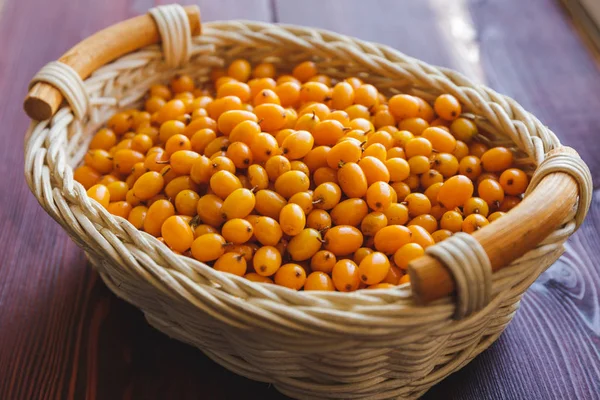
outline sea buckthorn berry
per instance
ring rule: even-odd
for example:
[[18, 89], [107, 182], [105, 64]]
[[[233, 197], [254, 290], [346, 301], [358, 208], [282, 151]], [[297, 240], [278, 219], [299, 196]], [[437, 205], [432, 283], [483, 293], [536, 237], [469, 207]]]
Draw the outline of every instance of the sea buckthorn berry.
[[445, 120], [450, 121], [457, 119], [460, 115], [462, 111], [461, 106], [458, 100], [453, 96], [449, 94], [442, 94], [435, 99], [434, 105], [434, 109], [437, 115]]
[[227, 74], [231, 77], [241, 82], [245, 82], [249, 79], [251, 72], [251, 67], [250, 63], [246, 60], [242, 59], [235, 59], [229, 66], [227, 70]]
[[129, 149], [122, 149], [114, 152], [113, 159], [114, 169], [118, 172], [122, 174], [126, 174], [130, 173], [134, 165], [138, 162], [143, 162], [145, 158], [143, 154], [133, 150]]
[[318, 231], [323, 231], [329, 229], [332, 225], [332, 221], [330, 216], [328, 212], [324, 210], [315, 209], [310, 212], [307, 217], [307, 226]]
[[197, 211], [197, 204], [200, 198], [200, 197], [196, 192], [192, 190], [186, 189], [179, 192], [175, 198], [175, 207], [178, 213], [184, 215], [192, 217], [196, 215]]
[[361, 281], [368, 285], [372, 285], [377, 284], [384, 280], [388, 273], [390, 268], [390, 262], [386, 255], [380, 252], [375, 252], [366, 256], [360, 263], [358, 268]]
[[385, 214], [380, 212], [371, 212], [362, 219], [360, 228], [363, 235], [368, 236], [374, 236], [378, 231], [387, 226], [388, 220]]
[[364, 150], [363, 155], [365, 157], [369, 156], [374, 157], [385, 163], [388, 157], [387, 156], [387, 150], [385, 146], [383, 144], [379, 143], [375, 143], [370, 145]]
[[456, 158], [459, 162], [464, 158], [469, 155], [469, 149], [468, 145], [464, 142], [457, 140], [455, 149], [452, 153]]
[[197, 205], [197, 213], [201, 220], [203, 222], [214, 227], [221, 225], [225, 221], [222, 215], [222, 211], [223, 201], [218, 196], [211, 194], [206, 194], [199, 199]]
[[234, 190], [242, 188], [242, 185], [240, 181], [235, 175], [228, 171], [222, 170], [212, 175], [210, 179], [210, 187], [214, 193], [218, 196], [223, 199], [227, 198]]
[[191, 142], [186, 136], [181, 134], [171, 136], [166, 142], [165, 145], [165, 151], [166, 155], [170, 157], [174, 153], [178, 151], [185, 150], [191, 150]]
[[431, 155], [433, 148], [432, 144], [427, 138], [421, 137], [416, 137], [406, 141], [405, 148], [406, 157], [410, 158], [416, 156], [423, 156], [428, 157]]
[[428, 214], [431, 209], [431, 203], [428, 197], [423, 194], [419, 193], [410, 193], [404, 200], [405, 204], [406, 203], [409, 214], [413, 217], [424, 214]]
[[411, 235], [411, 242], [419, 244], [424, 249], [436, 243], [435, 242], [428, 231], [423, 227], [419, 225], [411, 225], [407, 227], [409, 228]]
[[338, 180], [336, 170], [328, 167], [321, 167], [316, 170], [313, 175], [313, 181], [314, 185], [319, 185], [323, 183], [329, 182], [338, 183]]
[[429, 233], [433, 233], [434, 231], [438, 229], [438, 222], [436, 218], [430, 214], [422, 214], [412, 219], [408, 224], [408, 226], [418, 225], [426, 229]]
[[287, 250], [292, 260], [297, 261], [303, 261], [311, 258], [320, 250], [322, 243], [321, 233], [318, 230], [310, 228], [306, 228], [297, 235], [293, 237], [288, 243]]
[[242, 244], [248, 242], [253, 235], [254, 230], [251, 223], [244, 219], [238, 218], [227, 220], [221, 229], [221, 233], [225, 240], [234, 244]]
[[317, 290], [320, 291], [334, 291], [335, 289], [334, 285], [331, 278], [326, 273], [319, 271], [314, 271], [308, 275], [304, 285], [304, 290], [307, 291]]
[[440, 172], [444, 178], [448, 178], [454, 175], [458, 172], [459, 168], [459, 163], [455, 156], [451, 154], [447, 153], [438, 153], [433, 156], [432, 168]]
[[451, 123], [450, 127], [450, 131], [455, 138], [462, 141], [466, 143], [470, 143], [474, 136], [478, 135], [478, 128], [472, 120], [465, 118], [458, 118]]
[[164, 192], [169, 199], [175, 199], [178, 193], [183, 190], [190, 189], [188, 190], [198, 191], [199, 188], [197, 184], [191, 180], [190, 176], [180, 176], [171, 180], [164, 188]]
[[348, 197], [355, 198], [365, 197], [368, 187], [367, 178], [362, 168], [357, 164], [353, 162], [346, 162], [337, 170], [337, 178], [340, 186], [343, 191]]
[[188, 250], [191, 246], [194, 239], [193, 231], [189, 224], [181, 216], [173, 215], [165, 220], [161, 227], [161, 235], [168, 246], [174, 250], [182, 253]]
[[[361, 117], [357, 118], [351, 119], [350, 124], [349, 122], [348, 128], [355, 130], [361, 130], [365, 132], [372, 132], [374, 131], [374, 127], [369, 118], [362, 118]], [[387, 133], [388, 132], [382, 131], [381, 130], [382, 134], [383, 132]]]
[[460, 160], [459, 167], [459, 174], [467, 176], [470, 180], [476, 180], [480, 176], [482, 171], [480, 159], [474, 156], [467, 156]]
[[390, 112], [392, 113], [397, 120], [400, 120], [408, 118], [413, 118], [419, 116], [419, 111], [420, 103], [416, 97], [410, 95], [402, 94], [398, 94], [400, 95], [395, 95], [390, 98], [388, 104]]
[[431, 234], [432, 238], [434, 239], [435, 243], [438, 243], [451, 237], [453, 233], [451, 231], [444, 229], [439, 229]]
[[374, 237], [374, 244], [376, 249], [381, 252], [388, 254], [393, 254], [403, 245], [411, 241], [411, 235], [410, 231], [406, 226], [398, 225], [388, 225], [377, 232]]
[[228, 148], [226, 154], [228, 158], [232, 161], [236, 168], [244, 169], [249, 167], [253, 161], [253, 155], [251, 150], [249, 146], [242, 142], [233, 142]]
[[190, 174], [192, 167], [197, 159], [201, 157], [198, 153], [190, 150], [179, 150], [170, 155], [170, 165], [174, 173], [182, 175]]
[[362, 150], [360, 142], [357, 140], [344, 140], [333, 146], [327, 154], [327, 165], [333, 169], [338, 169], [346, 163], [355, 163], [359, 161], [362, 155]]
[[[333, 120], [325, 120], [318, 122], [313, 126], [306, 130], [310, 131], [314, 137], [314, 141], [315, 145], [320, 146], [334, 146], [344, 135], [344, 126], [339, 121]], [[296, 124], [296, 129], [301, 129], [297, 126], [300, 124]]]
[[178, 99], [174, 99], [169, 101], [162, 107], [157, 111], [156, 117], [156, 121], [158, 124], [162, 124], [170, 120], [175, 120], [186, 113], [186, 105], [182, 100]]
[[463, 222], [462, 227], [462, 231], [470, 234], [476, 231], [489, 224], [489, 222], [483, 215], [477, 214], [472, 214], [467, 216]]
[[225, 248], [225, 253], [235, 253], [240, 255], [244, 258], [246, 262], [252, 261], [255, 251], [254, 247], [248, 244], [228, 244]]
[[266, 170], [261, 166], [257, 164], [253, 164], [248, 167], [247, 174], [251, 187], [257, 190], [267, 189], [269, 184], [269, 177]]
[[[367, 148], [374, 144], [378, 143], [383, 145], [386, 150], [394, 146], [394, 140], [391, 134], [383, 130], [382, 130], [369, 134], [365, 147]], [[356, 121], [361, 119], [356, 119], [350, 123]], [[356, 129], [362, 129], [360, 128], [353, 128]], [[370, 130], [369, 128], [364, 130]]]
[[243, 218], [250, 214], [254, 208], [256, 203], [255, 195], [251, 190], [244, 188], [238, 188], [229, 194], [224, 200], [221, 210], [224, 219]]
[[299, 116], [295, 123], [293, 128], [297, 130], [306, 130], [314, 133], [313, 131], [316, 125], [320, 122], [320, 118], [314, 113], [307, 113]]
[[133, 186], [133, 194], [139, 199], [143, 200], [147, 200], [160, 193], [164, 186], [164, 180], [163, 176], [159, 173], [154, 171], [150, 171], [145, 173], [137, 180]]
[[418, 189], [420, 185], [420, 179], [419, 175], [414, 174], [410, 173], [412, 174], [405, 180], [404, 179], [404, 183], [408, 185], [409, 189], [412, 191], [414, 191]]
[[448, 211], [447, 209], [442, 206], [438, 204], [434, 205], [433, 205], [431, 209], [430, 214], [432, 216], [437, 220], [439, 221], [442, 217], [444, 213]]
[[305, 175], [310, 176], [310, 171], [304, 162], [297, 160], [293, 160], [295, 161], [291, 161], [290, 165], [292, 170], [297, 171], [303, 172]]
[[119, 201], [123, 201], [126, 199], [126, 195], [129, 189], [129, 185], [125, 182], [116, 180], [105, 185], [109, 191], [110, 195], [110, 199], [112, 202]]
[[373, 85], [367, 84], [363, 84], [354, 90], [354, 103], [363, 105], [369, 108], [373, 107], [378, 105], [379, 101], [378, 97], [379, 93], [377, 89]]
[[140, 205], [141, 201], [141, 200], [134, 196], [132, 188], [127, 192], [126, 197], [126, 201], [131, 205], [134, 207]]
[[203, 154], [208, 144], [215, 140], [217, 137], [215, 132], [212, 129], [204, 128], [200, 129], [193, 134], [190, 140], [192, 150], [200, 154]]
[[170, 86], [174, 93], [190, 92], [194, 90], [195, 86], [193, 79], [190, 76], [186, 75], [177, 74], [172, 78], [170, 82]]
[[214, 85], [217, 90], [223, 85], [230, 82], [236, 81], [236, 79], [232, 77], [223, 75], [223, 76], [218, 77], [220, 78], [214, 80]]
[[87, 192], [88, 197], [92, 198], [101, 204], [105, 208], [109, 207], [110, 199], [110, 192], [106, 186], [100, 184], [96, 184], [88, 189]]
[[306, 273], [304, 269], [299, 265], [290, 263], [291, 264], [286, 264], [280, 267], [275, 274], [274, 280], [276, 284], [282, 286], [295, 290], [300, 290], [304, 285], [306, 281]]
[[354, 88], [347, 82], [338, 82], [334, 87], [332, 93], [332, 107], [338, 110], [342, 110], [354, 104]]
[[395, 193], [398, 200], [396, 201], [404, 201], [405, 197], [412, 192], [409, 186], [409, 185], [404, 182], [395, 182], [390, 185], [391, 186]]
[[257, 217], [257, 221], [254, 227], [254, 235], [259, 242], [265, 246], [275, 246], [280, 240], [282, 236], [282, 232], [281, 228], [279, 224], [275, 219], [265, 216]]
[[150, 96], [145, 102], [145, 110], [153, 114], [158, 112], [167, 102], [166, 100], [160, 97], [156, 96]]
[[486, 201], [478, 197], [472, 197], [466, 201], [463, 207], [463, 212], [465, 216], [472, 214], [480, 214], [487, 218], [489, 211], [489, 207]]
[[132, 139], [131, 149], [139, 152], [145, 154], [153, 145], [153, 141], [151, 137], [145, 134], [136, 134]]
[[214, 269], [218, 271], [230, 273], [238, 276], [242, 276], [246, 273], [247, 267], [247, 262], [243, 255], [232, 252], [228, 252], [221, 255], [216, 261], [214, 265]]
[[431, 142], [433, 150], [440, 152], [447, 153], [451, 153], [455, 150], [456, 144], [456, 139], [448, 132], [438, 127], [432, 127], [425, 129], [422, 133], [422, 137], [429, 140]]
[[300, 92], [300, 100], [302, 103], [311, 102], [316, 102], [323, 103], [328, 96], [329, 98], [330, 90], [325, 84], [318, 82], [307, 82], [302, 85]]
[[391, 265], [388, 273], [384, 279], [380, 284], [368, 287], [369, 289], [372, 288], [376, 288], [376, 286], [383, 285], [389, 285], [389, 287], [392, 287], [398, 285], [400, 280], [404, 274], [404, 271], [394, 265]]
[[301, 82], [305, 82], [317, 74], [317, 70], [315, 62], [310, 61], [306, 61], [297, 65], [292, 71], [292, 75]]
[[163, 98], [165, 100], [169, 100], [173, 97], [171, 91], [167, 85], [159, 84], [155, 84], [150, 87], [150, 88], [149, 92], [151, 96], [155, 96]]
[[410, 283], [410, 278], [409, 274], [404, 274], [406, 275], [403, 275], [398, 284], [399, 286], [408, 283]]
[[417, 101], [419, 102], [419, 108], [417, 117], [424, 119], [426, 122], [430, 123], [434, 120], [435, 116], [433, 107], [427, 102], [423, 99], [419, 97], [417, 97]]
[[108, 151], [109, 149], [117, 144], [117, 137], [113, 130], [107, 128], [103, 128], [96, 133], [90, 143], [89, 148], [90, 150], [94, 150], [99, 149]]
[[[414, 139], [415, 137], [411, 132], [403, 130], [398, 130], [396, 131], [391, 133], [394, 140], [394, 146], [405, 148], [407, 144], [410, 140]], [[420, 154], [413, 154], [416, 155], [422, 155]], [[408, 157], [408, 155], [405, 156]]]
[[254, 108], [254, 113], [258, 118], [259, 124], [264, 131], [268, 132], [272, 132], [277, 130], [283, 128], [286, 121], [286, 113], [284, 108], [279, 105], [267, 103], [259, 105]]
[[268, 277], [265, 277], [258, 274], [254, 272], [250, 272], [252, 273], [248, 273], [243, 277], [246, 279], [253, 282], [263, 283], [272, 284], [274, 283], [273, 280]]
[[336, 183], [330, 182], [325, 182], [316, 187], [313, 193], [313, 206], [318, 209], [329, 210], [336, 206], [340, 201], [342, 192], [340, 187]]
[[319, 168], [328, 166], [327, 161], [328, 154], [331, 149], [329, 146], [317, 146], [310, 151], [303, 159], [303, 161], [307, 166], [310, 172], [313, 173]]
[[127, 218], [130, 223], [136, 228], [141, 230], [143, 227], [145, 218], [147, 214], [148, 208], [144, 206], [135, 206], [130, 212]]
[[390, 179], [390, 174], [385, 164], [380, 160], [374, 157], [363, 157], [358, 163], [359, 167], [361, 168], [364, 173], [367, 180], [367, 184], [371, 185], [376, 182], [383, 182], [387, 183]]
[[[425, 190], [431, 186], [437, 183], [442, 183], [444, 179], [444, 177], [441, 173], [436, 170], [432, 169], [430, 169], [430, 170], [420, 176], [420, 186]], [[437, 199], [435, 199], [436, 201], [437, 203]]]
[[363, 242], [363, 236], [359, 229], [352, 226], [343, 225], [331, 227], [324, 235], [324, 248], [330, 251], [337, 256], [346, 255], [354, 253], [357, 249], [361, 247]]
[[[300, 192], [303, 192], [309, 189], [310, 183], [308, 176], [300, 171], [287, 171], [278, 177], [275, 183], [275, 190], [285, 198], [288, 199], [293, 195]], [[340, 192], [341, 195], [341, 189]]]
[[408, 270], [408, 264], [413, 260], [423, 256], [425, 253], [423, 247], [416, 243], [407, 243], [401, 247], [394, 253], [393, 260], [397, 267], [403, 270]]
[[327, 120], [335, 120], [341, 123], [344, 127], [348, 126], [350, 122], [350, 118], [346, 112], [342, 110], [336, 110], [332, 112], [327, 116]]
[[231, 110], [223, 113], [218, 117], [217, 124], [219, 131], [228, 136], [237, 125], [245, 121], [258, 122], [257, 116], [253, 113], [248, 111], [240, 110]]
[[131, 129], [133, 121], [133, 116], [126, 112], [121, 112], [113, 115], [107, 122], [108, 128], [118, 135], [121, 135], [127, 132]]
[[226, 244], [225, 239], [220, 235], [216, 233], [208, 233], [197, 237], [192, 243], [191, 248], [192, 256], [199, 261], [203, 262], [207, 262], [216, 260], [223, 255]]
[[506, 212], [498, 211], [497, 211], [488, 216], [488, 221], [491, 223], [496, 220], [505, 215], [506, 215]]
[[523, 194], [527, 188], [529, 181], [529, 179], [526, 173], [519, 169], [511, 168], [506, 170], [500, 175], [499, 182], [503, 189], [505, 193], [509, 195], [516, 196]]
[[478, 195], [490, 206], [498, 208], [500, 204], [505, 198], [504, 191], [500, 183], [492, 179], [485, 179], [479, 183], [478, 188]]
[[310, 132], [301, 130], [299, 130], [286, 137], [283, 141], [282, 146], [282, 152], [284, 156], [291, 160], [294, 160], [302, 158], [308, 154], [312, 149], [314, 143], [314, 139]]
[[270, 190], [260, 190], [256, 192], [255, 199], [256, 197], [255, 207], [257, 212], [262, 215], [272, 217], [270, 218], [278, 219], [282, 209], [286, 204], [286, 199], [278, 193]]
[[469, 153], [474, 156], [481, 158], [484, 153], [488, 151], [488, 146], [483, 143], [476, 142], [472, 142], [469, 146]]
[[258, 162], [261, 163], [266, 161], [270, 158], [274, 156], [279, 154], [278, 144], [275, 138], [271, 135], [263, 132], [256, 135], [250, 146], [254, 159], [254, 162]]
[[333, 268], [337, 261], [336, 256], [331, 252], [327, 250], [319, 250], [312, 256], [310, 264], [312, 271], [320, 271], [329, 274], [332, 272]]
[[269, 103], [274, 104], [281, 105], [281, 102], [276, 92], [270, 89], [263, 89], [253, 98], [254, 106], [256, 106]]
[[113, 162], [110, 153], [105, 150], [99, 149], [94, 150], [89, 150], [84, 157], [84, 164], [103, 174], [106, 174], [111, 172], [113, 168]]
[[279, 217], [279, 223], [283, 232], [284, 233], [289, 236], [294, 236], [300, 233], [305, 227], [306, 221], [306, 217], [303, 210], [299, 205], [291, 203], [284, 206], [281, 210]]
[[[285, 82], [275, 87], [273, 90], [277, 97], [282, 107], [296, 107], [300, 101], [300, 97], [301, 85], [295, 82]], [[261, 94], [257, 94], [257, 98], [258, 96]], [[256, 104], [256, 98], [255, 101]]]
[[350, 84], [353, 88], [354, 89], [356, 89], [362, 85], [363, 83], [361, 79], [356, 77], [350, 77], [343, 80], [346, 82]]
[[357, 198], [352, 198], [340, 202], [331, 210], [330, 215], [332, 220], [335, 225], [345, 225], [358, 226], [369, 211], [366, 203], [364, 200]]
[[154, 236], [159, 236], [161, 233], [161, 228], [164, 222], [168, 218], [173, 215], [175, 211], [173, 205], [170, 201], [163, 199], [154, 202], [149, 206], [144, 223], [144, 231]]
[[398, 130], [405, 130], [409, 131], [415, 135], [421, 135], [423, 131], [429, 127], [428, 122], [422, 118], [417, 117], [415, 118], [410, 118], [404, 119], [398, 123]]
[[251, 98], [253, 98], [261, 91], [266, 89], [275, 90], [277, 84], [275, 80], [270, 77], [265, 77], [261, 78], [250, 79], [247, 83], [250, 88], [251, 94]]
[[194, 162], [190, 170], [190, 177], [195, 183], [200, 184], [205, 184], [209, 183], [212, 173], [213, 164], [211, 160], [205, 156], [199, 156]]
[[439, 190], [438, 195], [438, 202], [447, 209], [453, 209], [456, 207], [462, 207], [467, 200], [471, 197], [474, 191], [473, 184], [470, 179], [463, 175], [457, 175], [446, 180]]
[[369, 186], [368, 190], [367, 188], [366, 199], [367, 203], [372, 210], [377, 211], [384, 211], [392, 204], [393, 196], [393, 189], [386, 182], [378, 181]]
[[520, 203], [521, 199], [520, 197], [512, 196], [505, 196], [504, 200], [501, 202], [500, 207], [500, 211], [504, 212], [508, 212], [509, 211], [513, 208]]
[[269, 179], [274, 182], [282, 175], [287, 172], [291, 170], [291, 163], [287, 158], [282, 155], [277, 155], [268, 159], [265, 165], [265, 170], [267, 174]]
[[288, 199], [288, 203], [298, 204], [307, 216], [313, 209], [313, 195], [312, 191], [307, 191], [305, 192], [301, 192], [295, 194]]
[[396, 122], [394, 117], [388, 109], [384, 109], [386, 110], [381, 110], [377, 111], [373, 117], [373, 123], [376, 129], [379, 129], [386, 126], [393, 126]]
[[217, 91], [217, 98], [221, 98], [227, 96], [235, 96], [239, 98], [242, 103], [246, 103], [250, 100], [251, 96], [251, 91], [249, 86], [245, 83], [237, 81], [231, 81], [221, 85]]
[[431, 164], [429, 158], [425, 156], [413, 156], [408, 159], [409, 169], [411, 174], [421, 175], [427, 173], [430, 169]]
[[441, 229], [448, 230], [453, 233], [458, 232], [462, 230], [463, 216], [457, 211], [452, 210], [444, 213], [440, 221], [440, 225]]
[[[235, 110], [242, 110], [242, 102], [239, 97], [235, 96], [226, 96], [219, 98], [208, 104], [207, 109], [208, 114], [211, 119], [217, 121], [222, 114], [228, 111]], [[209, 128], [214, 129], [213, 126]]]
[[332, 280], [334, 285], [338, 291], [347, 292], [358, 290], [360, 283], [360, 279], [358, 266], [352, 261], [347, 259], [344, 259], [337, 262], [334, 266], [331, 273], [332, 275]]
[[358, 266], [362, 260], [368, 255], [373, 253], [375, 251], [374, 250], [368, 247], [362, 247], [355, 251], [355, 252], [353, 256], [353, 260]]
[[252, 76], [256, 78], [272, 78], [275, 76], [276, 72], [275, 66], [271, 63], [261, 63], [257, 65], [256, 65], [252, 71]]
[[483, 168], [487, 171], [492, 172], [498, 172], [507, 169], [511, 166], [513, 161], [513, 157], [512, 152], [508, 149], [504, 147], [495, 147], [488, 150], [481, 156], [481, 164]]
[[388, 225], [404, 225], [408, 222], [409, 218], [409, 213], [408, 209], [404, 204], [396, 203], [392, 203], [384, 212], [385, 217], [386, 217]]

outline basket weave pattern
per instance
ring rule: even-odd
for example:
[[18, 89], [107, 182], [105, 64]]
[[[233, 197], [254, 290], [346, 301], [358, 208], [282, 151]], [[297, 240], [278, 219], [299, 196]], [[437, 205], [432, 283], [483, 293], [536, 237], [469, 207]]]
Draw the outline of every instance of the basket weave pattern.
[[239, 277], [220, 273], [193, 259], [176, 255], [153, 237], [134, 228], [128, 221], [109, 214], [102, 206], [87, 197], [85, 189], [73, 179], [73, 168], [81, 161], [93, 134], [117, 109], [139, 106], [146, 91], [152, 83], [165, 82], [176, 73], [187, 73], [201, 82], [208, 80], [210, 68], [222, 66], [234, 58], [244, 57], [255, 63], [269, 58], [284, 71], [298, 62], [312, 58], [321, 71], [333, 77], [359, 76], [387, 94], [401, 92], [415, 94], [432, 101], [440, 93], [451, 93], [460, 100], [468, 114], [486, 133], [480, 140], [517, 149], [517, 163], [532, 172], [547, 152], [561, 145], [553, 133], [517, 103], [450, 70], [433, 66], [406, 56], [391, 48], [316, 29], [248, 22], [203, 23], [203, 34], [192, 39], [190, 64], [177, 70], [166, 67], [159, 46], [151, 46], [130, 54], [96, 71], [84, 84], [91, 100], [87, 118], [79, 121], [68, 106], [63, 106], [52, 120], [32, 123], [26, 140], [25, 171], [28, 184], [42, 206], [83, 249], [113, 293], [141, 309], [151, 325], [170, 336], [198, 347], [214, 361], [239, 374], [256, 380], [273, 383], [281, 392], [297, 398], [385, 399], [418, 397], [440, 380], [460, 368], [493, 343], [513, 317], [525, 289], [563, 252], [563, 243], [575, 229], [574, 211], [563, 225], [535, 249], [492, 276], [492, 301], [482, 310], [462, 320], [453, 319], [455, 304], [450, 297], [425, 306], [415, 306], [408, 284], [392, 289], [348, 293], [326, 292], [297, 292], [278, 286], [255, 283]]

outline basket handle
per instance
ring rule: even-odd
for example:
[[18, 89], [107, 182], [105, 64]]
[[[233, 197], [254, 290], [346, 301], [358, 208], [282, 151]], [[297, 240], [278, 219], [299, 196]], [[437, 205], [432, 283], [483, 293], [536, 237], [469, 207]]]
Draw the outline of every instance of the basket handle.
[[[559, 156], [563, 159], [572, 160], [579, 168], [578, 173], [571, 170], [555, 171], [563, 167], [553, 168], [553, 172], [544, 176], [535, 188], [522, 202], [503, 217], [473, 233], [473, 238], [477, 240], [489, 258], [492, 272], [500, 270], [535, 247], [563, 223], [579, 200], [579, 223], [583, 220], [591, 199], [592, 182], [589, 171], [576, 152], [568, 147], [561, 147], [548, 153], [546, 159]], [[410, 263], [408, 270], [414, 299], [419, 304], [425, 304], [452, 294], [456, 291], [456, 284], [450, 271], [435, 258], [428, 254]]]
[[[81, 41], [60, 57], [58, 61], [71, 67], [82, 79], [86, 79], [96, 70], [102, 66], [126, 54], [152, 44], [159, 43], [160, 39], [159, 30], [154, 20], [148, 13], [121, 22], [106, 28]], [[35, 120], [45, 120], [50, 118], [55, 114], [63, 100], [63, 96], [60, 91], [50, 84], [43, 82], [37, 82], [29, 91], [24, 102], [24, 109], [28, 116]], [[200, 10], [196, 5], [183, 7], [189, 20], [192, 37], [200, 34], [201, 28]]]

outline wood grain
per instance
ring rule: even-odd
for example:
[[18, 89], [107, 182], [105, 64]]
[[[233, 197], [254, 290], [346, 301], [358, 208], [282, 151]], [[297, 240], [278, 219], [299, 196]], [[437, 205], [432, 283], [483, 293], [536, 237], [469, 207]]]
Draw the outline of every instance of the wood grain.
[[[156, 3], [150, 0], [108, 0], [100, 2], [53, 1], [49, 8], [41, 0], [0, 0], [0, 40], [3, 50], [0, 60], [0, 113], [2, 145], [0, 149], [0, 233], [0, 399], [163, 399], [167, 398], [204, 399], [286, 398], [269, 386], [240, 378], [210, 361], [197, 350], [170, 339], [149, 327], [139, 311], [113, 296], [86, 263], [82, 253], [38, 205], [23, 181], [22, 133], [29, 123], [19, 107], [30, 77], [49, 60], [55, 59], [79, 40], [112, 23], [143, 13]], [[322, 27], [391, 45], [415, 57], [477, 75], [499, 91], [511, 95], [557, 132], [563, 141], [577, 149], [591, 167], [596, 181], [600, 183], [600, 163], [594, 155], [598, 153], [600, 72], [553, 0], [473, 0], [469, 1], [415, 0], [315, 0], [299, 2], [260, 0], [204, 0], [199, 2], [203, 20], [238, 18], [295, 23]], [[489, 350], [425, 394], [427, 399], [595, 399], [600, 391], [600, 260], [596, 249], [600, 240], [600, 199], [596, 195], [588, 220], [570, 241], [566, 254], [533, 285], [523, 299], [521, 310], [500, 339]], [[469, 17], [463, 25], [473, 28], [473, 34], [441, 34], [456, 20], [447, 13]]]

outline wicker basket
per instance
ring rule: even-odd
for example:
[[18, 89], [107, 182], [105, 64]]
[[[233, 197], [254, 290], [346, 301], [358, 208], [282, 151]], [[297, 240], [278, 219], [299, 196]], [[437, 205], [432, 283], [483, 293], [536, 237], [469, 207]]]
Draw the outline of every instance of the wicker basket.
[[[591, 203], [591, 174], [574, 151], [563, 148], [553, 133], [514, 101], [447, 69], [434, 67], [404, 55], [388, 47], [321, 30], [287, 25], [235, 21], [204, 23], [201, 32], [198, 9], [173, 5], [151, 10], [151, 15], [137, 17], [106, 29], [81, 42], [58, 61], [45, 66], [34, 79], [24, 107], [33, 120], [26, 139], [25, 170], [27, 182], [40, 203], [86, 253], [108, 287], [120, 297], [141, 309], [151, 325], [172, 337], [197, 347], [214, 361], [245, 377], [273, 384], [279, 391], [296, 398], [380, 399], [417, 397], [448, 375], [462, 367], [496, 340], [516, 313], [522, 293], [563, 252], [563, 244], [581, 223]], [[93, 134], [115, 110], [138, 106], [151, 83], [166, 82], [175, 74], [183, 71], [201, 82], [208, 80], [209, 70], [240, 56], [256, 62], [269, 58], [283, 71], [308, 58], [316, 62], [321, 71], [337, 78], [357, 74], [386, 93], [410, 92], [431, 100], [441, 93], [451, 93], [461, 101], [467, 113], [486, 133], [480, 140], [513, 148], [518, 163], [533, 174], [526, 200], [501, 219], [471, 235], [457, 235], [428, 249], [428, 254], [410, 265], [412, 286], [349, 293], [327, 292], [298, 292], [221, 273], [193, 259], [174, 254], [157, 239], [134, 228], [128, 221], [109, 214], [102, 206], [87, 197], [85, 189], [73, 179], [73, 168], [81, 161]]]

